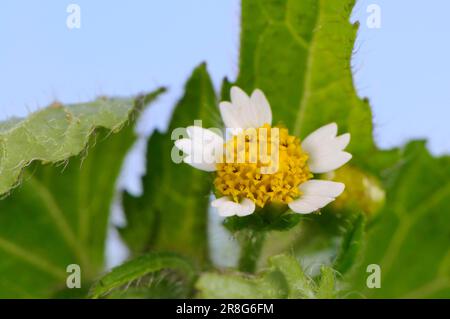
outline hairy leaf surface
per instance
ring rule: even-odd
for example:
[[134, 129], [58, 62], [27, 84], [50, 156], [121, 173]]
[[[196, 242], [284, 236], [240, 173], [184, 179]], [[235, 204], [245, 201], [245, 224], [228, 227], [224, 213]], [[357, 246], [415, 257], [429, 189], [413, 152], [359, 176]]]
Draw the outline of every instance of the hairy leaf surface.
[[163, 270], [176, 270], [182, 273], [185, 278], [187, 286], [191, 286], [196, 275], [196, 271], [192, 264], [187, 260], [173, 253], [161, 252], [159, 253], [149, 253], [129, 261], [113, 269], [94, 284], [91, 288], [91, 292], [90, 293], [92, 298], [98, 298], [110, 294], [113, 290], [125, 285], [129, 288], [132, 283], [140, 281], [144, 277], [150, 274]]
[[[11, 182], [3, 184], [5, 188], [17, 179], [18, 170], [7, 171], [16, 162], [18, 169], [34, 160], [24, 171], [21, 184], [0, 202], [0, 272], [2, 276], [0, 283], [0, 297], [49, 297], [66, 288], [66, 267], [71, 264], [81, 265], [82, 288], [86, 289], [88, 282], [102, 270], [109, 213], [115, 191], [115, 184], [125, 156], [135, 140], [133, 123], [140, 109], [159, 94], [160, 90], [152, 94], [135, 99], [108, 100], [102, 99], [92, 103], [69, 106], [52, 106], [12, 125], [2, 131], [3, 138], [12, 137], [3, 146], [7, 150], [2, 167], [2, 175]], [[55, 166], [54, 161], [62, 162]]]

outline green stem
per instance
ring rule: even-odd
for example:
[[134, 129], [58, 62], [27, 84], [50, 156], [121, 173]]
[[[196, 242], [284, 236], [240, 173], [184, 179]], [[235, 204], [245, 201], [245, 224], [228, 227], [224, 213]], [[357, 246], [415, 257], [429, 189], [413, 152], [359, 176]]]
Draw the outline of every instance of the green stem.
[[239, 270], [244, 272], [253, 273], [255, 272], [256, 268], [262, 249], [265, 237], [265, 231], [256, 231], [248, 230], [242, 241], [240, 257], [239, 262]]

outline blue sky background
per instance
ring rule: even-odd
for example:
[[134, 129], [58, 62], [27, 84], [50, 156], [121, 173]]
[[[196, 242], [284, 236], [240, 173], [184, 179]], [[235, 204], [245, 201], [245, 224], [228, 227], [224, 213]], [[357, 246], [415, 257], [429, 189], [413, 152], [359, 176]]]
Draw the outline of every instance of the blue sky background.
[[[173, 105], [182, 93], [182, 86], [193, 68], [203, 61], [207, 61], [209, 70], [217, 87], [224, 75], [234, 78], [238, 70], [239, 24], [239, 0], [158, 0], [136, 1], [76, 0], [69, 1], [55, 0], [26, 1], [22, 0], [4, 0], [0, 5], [0, 120], [12, 116], [23, 116], [57, 99], [65, 103], [88, 101], [99, 95], [131, 95], [163, 85], [170, 87], [170, 92], [148, 111], [138, 130], [143, 134], [149, 133], [155, 126], [164, 128]], [[450, 0], [358, 0], [352, 19], [361, 21], [353, 63], [355, 71], [355, 81], [359, 94], [370, 98], [374, 114], [376, 140], [381, 147], [397, 146], [412, 138], [428, 138], [430, 149], [436, 154], [450, 153], [450, 18]], [[143, 151], [145, 144], [142, 139], [127, 161], [127, 169], [121, 183], [135, 192], [139, 192], [138, 176], [143, 170]], [[66, 27], [67, 7], [71, 2], [81, 6], [81, 29], [70, 30]], [[366, 25], [368, 4], [378, 4], [382, 11], [381, 29], [369, 29]]]
[[[376, 130], [375, 137], [381, 147], [390, 147], [400, 145], [412, 138], [428, 138], [430, 149], [436, 154], [450, 153], [450, 128], [449, 124], [450, 114], [450, 0], [359, 0], [354, 10], [352, 20], [361, 20], [361, 26], [356, 45], [357, 52], [353, 59], [356, 86], [360, 95], [369, 97], [372, 105]], [[370, 29], [366, 27], [366, 7], [373, 2], [382, 8], [382, 24], [380, 29]]]
[[[205, 60], [217, 86], [224, 75], [234, 77], [237, 71], [239, 35], [239, 0], [192, 0], [138, 1], [74, 0], [70, 1], [52, 0], [29, 1], [21, 0], [4, 0], [0, 6], [0, 119], [15, 115], [24, 115], [57, 99], [63, 102], [87, 101], [98, 95], [129, 95], [152, 89], [160, 85], [168, 85], [171, 90], [149, 114], [139, 131], [149, 132], [154, 125], [163, 127], [174, 102], [180, 95], [183, 83], [193, 67]], [[359, 0], [355, 8], [353, 19], [362, 21], [354, 58], [356, 85], [360, 95], [369, 97], [374, 111], [377, 141], [381, 147], [397, 146], [412, 138], [428, 138], [431, 150], [436, 153], [450, 152], [450, 131], [448, 123], [450, 112], [450, 21], [450, 0]], [[81, 6], [82, 29], [69, 30], [66, 26], [66, 8], [72, 2]], [[373, 3], [380, 5], [382, 12], [382, 29], [368, 29], [365, 23], [367, 6]]]

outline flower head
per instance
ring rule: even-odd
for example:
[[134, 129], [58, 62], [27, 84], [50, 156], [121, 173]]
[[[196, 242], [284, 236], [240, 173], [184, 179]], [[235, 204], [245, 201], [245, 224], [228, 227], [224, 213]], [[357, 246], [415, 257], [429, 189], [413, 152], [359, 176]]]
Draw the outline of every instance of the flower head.
[[321, 127], [301, 141], [299, 137], [289, 135], [287, 128], [272, 125], [272, 113], [269, 103], [261, 90], [255, 90], [250, 97], [238, 87], [232, 87], [231, 92], [231, 102], [220, 102], [220, 111], [225, 127], [231, 136], [227, 139], [210, 130], [195, 126], [187, 127], [188, 137], [176, 141], [175, 146], [187, 155], [184, 162], [198, 169], [215, 173], [214, 184], [218, 198], [212, 202], [212, 206], [217, 208], [221, 216], [245, 216], [251, 214], [257, 209], [271, 204], [286, 205], [295, 213], [306, 214], [319, 210], [331, 202], [344, 191], [345, 184], [326, 180], [314, 179], [314, 175], [333, 171], [348, 162], [352, 156], [344, 150], [350, 141], [350, 133], [337, 136], [338, 126], [334, 123]]

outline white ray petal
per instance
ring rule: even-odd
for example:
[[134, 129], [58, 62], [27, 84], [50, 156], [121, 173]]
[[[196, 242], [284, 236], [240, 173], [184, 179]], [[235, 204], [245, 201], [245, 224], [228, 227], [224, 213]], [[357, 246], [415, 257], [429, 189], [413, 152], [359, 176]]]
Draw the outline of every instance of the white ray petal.
[[193, 159], [191, 155], [187, 155], [183, 160], [185, 163], [195, 168], [203, 171], [210, 172], [216, 171], [216, 164], [214, 163], [208, 163], [201, 161], [202, 162]]
[[250, 103], [250, 99], [249, 97], [243, 90], [236, 86], [233, 86], [230, 91], [231, 101], [232, 103], [240, 108], [247, 107]]
[[317, 210], [317, 207], [314, 206], [307, 202], [300, 199], [298, 199], [288, 204], [289, 208], [293, 211], [297, 213], [304, 214], [308, 214], [313, 212]]
[[251, 98], [251, 102], [250, 104], [253, 109], [255, 109], [256, 116], [255, 120], [255, 127], [260, 127], [266, 124], [272, 125], [272, 113], [270, 105], [262, 91], [257, 89], [252, 93]]
[[190, 126], [188, 127], [187, 128], [187, 133], [190, 138], [195, 140], [198, 141], [209, 144], [210, 143], [223, 143], [223, 138], [219, 135], [212, 131], [198, 126]]
[[349, 153], [343, 151], [350, 141], [350, 134], [348, 133], [336, 137], [337, 131], [337, 127], [336, 123], [331, 123], [320, 128], [309, 135], [302, 143], [302, 148], [309, 156], [308, 164], [312, 173], [324, 173], [332, 171], [347, 163], [352, 157]]
[[255, 209], [255, 203], [248, 199], [244, 199], [239, 203], [234, 202], [230, 197], [221, 197], [211, 202], [211, 206], [217, 208], [219, 215], [224, 217], [235, 216], [235, 215], [240, 216], [245, 216], [249, 215], [253, 213]]
[[345, 188], [345, 184], [338, 182], [323, 180], [312, 179], [304, 183], [299, 186], [300, 191], [305, 195], [314, 195], [328, 197], [335, 197], [339, 196], [343, 192]]
[[325, 197], [317, 195], [304, 195], [303, 197], [302, 195], [302, 200], [308, 203], [312, 206], [320, 208], [322, 208], [329, 204], [330, 202], [334, 201], [335, 198], [329, 197]]
[[340, 151], [333, 154], [323, 155], [313, 155], [309, 153], [310, 157], [308, 161], [309, 169], [310, 167], [311, 172], [319, 174], [329, 172], [337, 169], [345, 164], [351, 160], [352, 156], [350, 153]]
[[226, 128], [231, 128], [229, 129], [240, 127], [238, 114], [237, 113], [238, 109], [234, 105], [229, 102], [220, 102], [219, 107], [222, 119]]
[[[238, 119], [238, 126], [233, 128], [237, 128], [246, 129], [252, 127], [254, 127], [252, 122], [254, 121], [256, 115], [252, 110], [250, 97], [241, 89], [239, 87], [233, 86], [230, 91], [231, 101], [236, 111], [236, 115]], [[238, 131], [237, 130], [233, 130], [233, 134]]]
[[295, 212], [302, 214], [307, 214], [318, 210], [324, 207], [334, 200], [338, 196], [344, 191], [345, 185], [342, 183], [320, 180], [311, 180], [302, 184], [299, 188], [303, 195], [298, 199], [288, 204], [289, 207]]
[[224, 204], [225, 203], [230, 201], [231, 200], [230, 197], [229, 197], [223, 196], [225, 197], [221, 197], [216, 199], [211, 202], [211, 206], [217, 208]]
[[321, 127], [310, 134], [303, 140], [302, 144], [302, 148], [307, 148], [316, 146], [328, 141], [329, 141], [336, 137], [338, 128], [336, 123], [331, 123], [329, 124]]
[[243, 199], [240, 204], [240, 211], [238, 211], [237, 215], [240, 216], [246, 216], [252, 214], [255, 210], [255, 203], [249, 199]]
[[262, 125], [259, 125], [259, 117], [258, 106], [251, 101], [249, 103], [241, 108], [240, 111], [239, 118], [240, 116], [242, 126], [241, 127], [245, 129], [250, 128], [257, 128]]
[[267, 123], [267, 124], [271, 125], [272, 121], [272, 114], [270, 106], [262, 91], [258, 89], [255, 90], [250, 97], [238, 87], [232, 87], [230, 92], [231, 102], [220, 102], [219, 107], [224, 124], [231, 132], [234, 135], [238, 134], [242, 129], [257, 128]]
[[334, 139], [335, 147], [340, 150], [342, 150], [346, 148], [350, 142], [350, 137], [351, 137], [350, 133], [346, 133], [339, 136]]

